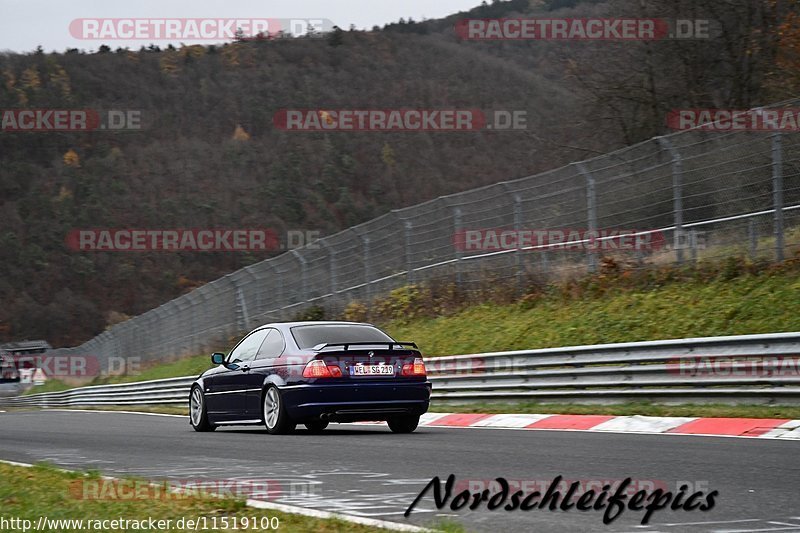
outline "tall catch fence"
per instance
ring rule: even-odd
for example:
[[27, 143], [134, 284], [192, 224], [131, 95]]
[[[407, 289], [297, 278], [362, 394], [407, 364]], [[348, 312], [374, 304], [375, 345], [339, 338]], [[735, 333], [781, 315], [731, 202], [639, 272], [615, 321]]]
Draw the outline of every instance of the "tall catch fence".
[[524, 284], [527, 279], [561, 278], [596, 271], [606, 255], [640, 268], [655, 264], [681, 264], [742, 254], [777, 261], [794, 254], [800, 245], [800, 143], [798, 134], [766, 132], [716, 132], [692, 130], [655, 138], [621, 150], [550, 171], [442, 197], [390, 213], [222, 277], [143, 314], [115, 326], [80, 346], [54, 350], [63, 355], [92, 355], [102, 359], [137, 356], [145, 361], [198, 353], [210, 347], [218, 347], [230, 337], [267, 322], [290, 318], [314, 304], [334, 313], [340, 312], [355, 299], [366, 303], [398, 287], [410, 284], [453, 283], [465, 292], [481, 290], [488, 283]]

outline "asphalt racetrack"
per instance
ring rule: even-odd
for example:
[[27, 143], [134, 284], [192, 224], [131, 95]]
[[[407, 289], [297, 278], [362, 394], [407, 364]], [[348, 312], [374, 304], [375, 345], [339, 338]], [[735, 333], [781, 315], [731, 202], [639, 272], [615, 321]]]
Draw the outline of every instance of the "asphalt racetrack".
[[[195, 433], [184, 418], [117, 413], [51, 411], [0, 412], [0, 459], [29, 463], [46, 461], [68, 469], [97, 469], [111, 476], [133, 475], [151, 479], [270, 479], [281, 489], [269, 495], [270, 501], [417, 525], [432, 525], [443, 518], [458, 521], [469, 531], [736, 531], [800, 531], [800, 457], [798, 443], [765, 439], [593, 433], [560, 431], [527, 431], [422, 427], [410, 435], [393, 435], [385, 425], [332, 425], [319, 436], [300, 428], [293, 436], [271, 436], [258, 427], [227, 427], [212, 433]], [[656, 511], [648, 526], [639, 525], [644, 512], [625, 510], [619, 519], [607, 526], [602, 523], [602, 511], [505, 511], [437, 509], [430, 491], [407, 520], [402, 513], [434, 475], [444, 478], [453, 473], [462, 486], [500, 477], [534, 486], [560, 475], [566, 480], [605, 481], [629, 478], [677, 492], [678, 481], [690, 481], [703, 491], [719, 491], [713, 511]]]

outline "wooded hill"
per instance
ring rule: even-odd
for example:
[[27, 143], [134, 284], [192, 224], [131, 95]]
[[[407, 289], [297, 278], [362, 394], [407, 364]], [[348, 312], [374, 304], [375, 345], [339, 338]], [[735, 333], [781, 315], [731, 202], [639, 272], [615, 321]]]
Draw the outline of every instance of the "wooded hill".
[[[270, 256], [252, 253], [90, 253], [69, 251], [64, 238], [74, 228], [259, 228], [319, 230], [324, 236], [394, 209], [466, 189], [539, 172], [664, 133], [666, 112], [675, 107], [745, 108], [790, 96], [798, 86], [798, 9], [770, 0], [690, 1], [598, 2], [516, 0], [492, 3], [441, 20], [403, 21], [368, 31], [340, 31], [321, 36], [244, 41], [211, 46], [147, 47], [137, 50], [103, 48], [96, 54], [77, 50], [0, 54], [0, 109], [117, 109], [141, 111], [143, 128], [138, 131], [0, 133], [0, 339], [45, 338], [55, 346], [72, 345], [90, 338], [112, 323], [143, 312], [218, 276]], [[719, 32], [713, 41], [603, 42], [475, 42], [459, 40], [452, 27], [459, 18], [515, 16], [708, 18], [718, 22]], [[432, 132], [289, 132], [274, 128], [272, 115], [284, 108], [392, 108], [526, 110], [528, 131]]]

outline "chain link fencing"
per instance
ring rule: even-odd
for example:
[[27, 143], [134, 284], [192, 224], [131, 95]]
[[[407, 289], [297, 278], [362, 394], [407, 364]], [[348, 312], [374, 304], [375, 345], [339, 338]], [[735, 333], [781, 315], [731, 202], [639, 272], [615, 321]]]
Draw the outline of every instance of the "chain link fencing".
[[142, 361], [174, 358], [225, 345], [231, 337], [268, 322], [287, 319], [312, 306], [323, 306], [330, 315], [339, 313], [354, 300], [367, 303], [393, 289], [410, 284], [452, 283], [465, 292], [476, 291], [488, 284], [525, 284], [528, 279], [563, 279], [597, 271], [602, 258], [609, 256], [632, 266], [683, 264], [738, 255], [779, 261], [796, 253], [800, 244], [800, 137], [793, 133], [718, 132], [691, 130], [652, 139], [630, 147], [554, 170], [435, 199], [390, 213], [224, 276], [141, 315], [114, 326], [80, 346], [55, 350], [59, 354], [91, 354], [98, 357], [140, 357]]

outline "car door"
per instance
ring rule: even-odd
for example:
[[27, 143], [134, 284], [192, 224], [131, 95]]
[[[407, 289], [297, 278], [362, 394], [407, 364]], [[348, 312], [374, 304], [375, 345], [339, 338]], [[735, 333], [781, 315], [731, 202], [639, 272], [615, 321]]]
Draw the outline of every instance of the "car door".
[[206, 392], [206, 400], [209, 414], [213, 419], [221, 421], [241, 421], [249, 418], [246, 411], [246, 398], [248, 387], [250, 383], [250, 365], [255, 358], [261, 345], [269, 332], [269, 329], [261, 329], [252, 332], [240, 341], [227, 357], [224, 366], [219, 373], [214, 376]]
[[275, 358], [279, 357], [283, 354], [285, 347], [285, 341], [281, 332], [276, 329], [269, 329], [269, 333], [263, 342], [251, 366], [250, 381], [246, 400], [248, 416], [254, 418], [259, 418], [262, 416], [261, 395], [261, 387], [266, 377], [273, 373], [273, 366]]

